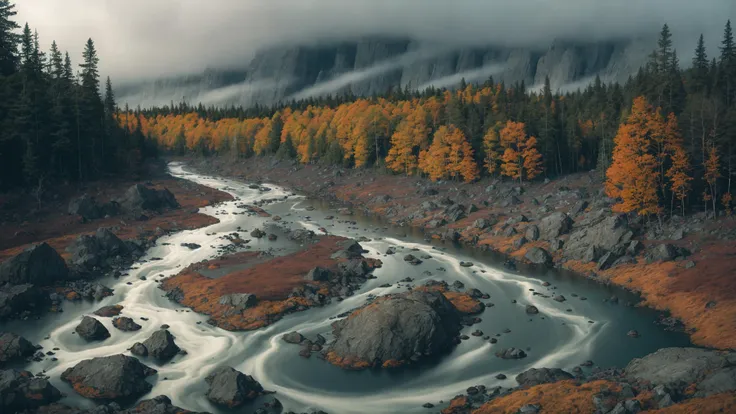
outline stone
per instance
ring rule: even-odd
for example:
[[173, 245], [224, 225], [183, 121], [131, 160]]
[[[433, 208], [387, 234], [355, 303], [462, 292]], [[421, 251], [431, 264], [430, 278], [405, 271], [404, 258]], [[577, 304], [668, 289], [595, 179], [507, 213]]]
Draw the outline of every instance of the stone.
[[220, 367], [207, 376], [205, 380], [209, 387], [207, 394], [207, 398], [212, 402], [218, 405], [230, 408], [235, 408], [239, 407], [261, 395], [263, 391], [261, 384], [252, 377], [244, 374], [230, 367]]
[[533, 264], [542, 265], [551, 265], [553, 260], [551, 255], [545, 250], [541, 248], [535, 247], [531, 247], [526, 253], [524, 258]]
[[24, 359], [33, 355], [36, 350], [35, 346], [29, 341], [22, 336], [9, 332], [0, 332], [0, 366], [5, 364], [23, 361]]
[[539, 240], [540, 236], [540, 231], [538, 226], [534, 225], [528, 225], [525, 231], [525, 235], [526, 239], [530, 241], [534, 241]]
[[728, 367], [720, 368], [713, 372], [708, 374], [697, 386], [696, 396], [701, 397], [707, 397], [711, 395], [736, 391], [736, 366], [730, 366]]
[[258, 302], [256, 295], [252, 294], [244, 293], [234, 293], [221, 296], [218, 300], [219, 305], [230, 306], [236, 311], [241, 312], [256, 305]]
[[282, 336], [282, 340], [283, 340], [288, 343], [293, 344], [300, 344], [306, 339], [301, 334], [295, 331], [289, 333]]
[[0, 285], [0, 320], [4, 320], [21, 314], [27, 312], [39, 313], [40, 311], [44, 310], [49, 301], [49, 295], [45, 294], [38, 288], [31, 284], [13, 285], [7, 284], [5, 285]]
[[449, 350], [454, 344], [454, 339], [458, 336], [460, 329], [460, 316], [457, 310], [441, 293], [425, 291], [412, 291], [405, 293], [385, 296], [364, 307], [354, 311], [349, 317], [333, 323], [333, 333], [335, 340], [327, 350], [328, 360], [336, 365], [357, 369], [386, 364], [392, 365], [411, 362]]
[[649, 250], [648, 257], [653, 261], [671, 261], [680, 256], [687, 256], [690, 254], [686, 250], [671, 244], [664, 243], [655, 246]]
[[515, 239], [513, 243], [513, 247], [517, 250], [519, 249], [526, 244], [527, 244], [528, 240], [523, 236], [522, 237]]
[[138, 342], [136, 342], [130, 349], [131, 353], [134, 355], [142, 357], [147, 357], [148, 355], [148, 351], [146, 347], [142, 343]]
[[328, 269], [324, 268], [318, 266], [310, 270], [304, 279], [310, 281], [321, 282], [325, 282], [329, 281], [332, 275], [332, 271]]
[[180, 207], [173, 194], [167, 189], [158, 190], [147, 187], [141, 184], [135, 184], [127, 190], [123, 198], [119, 200], [121, 206], [127, 213], [136, 214], [146, 210], [160, 211], [166, 209], [175, 209]]
[[124, 242], [116, 236], [109, 229], [99, 228], [94, 235], [82, 235], [78, 237], [72, 245], [66, 249], [70, 254], [69, 263], [83, 270], [90, 271], [97, 267], [104, 268], [110, 267], [110, 260], [119, 257], [128, 257], [131, 252], [130, 247]]
[[540, 313], [537, 307], [532, 305], [527, 305], [525, 309], [525, 312], [531, 315]]
[[[623, 215], [606, 216], [604, 212], [600, 212], [601, 218], [595, 220], [586, 226], [583, 226], [571, 233], [569, 238], [564, 247], [564, 252], [567, 257], [575, 260], [596, 261], [608, 251], [613, 251], [620, 248], [624, 251], [632, 239], [633, 233], [629, 226], [627, 217]], [[621, 250], [620, 255], [625, 253]]]
[[146, 340], [143, 343], [147, 350], [149, 355], [161, 361], [165, 361], [169, 360], [179, 353], [180, 349], [176, 344], [173, 335], [167, 330], [159, 330], [155, 332]]
[[0, 285], [6, 283], [15, 285], [28, 284], [43, 286], [51, 284], [58, 281], [62, 281], [68, 279], [69, 271], [63, 258], [51, 247], [47, 243], [42, 243], [31, 247], [11, 258], [6, 260], [0, 264]]
[[574, 217], [579, 215], [584, 212], [587, 208], [589, 204], [588, 202], [584, 200], [579, 200], [581, 201], [576, 202], [570, 210], [568, 215]]
[[706, 374], [730, 365], [728, 356], [717, 351], [695, 348], [664, 348], [642, 358], [632, 360], [625, 368], [626, 376], [633, 379], [648, 381], [653, 384], [671, 386], [687, 385], [699, 382]]
[[573, 226], [573, 222], [571, 218], [562, 212], [556, 212], [540, 220], [538, 227], [540, 232], [539, 237], [544, 240], [551, 240], [557, 238], [562, 235], [569, 233]]
[[51, 384], [47, 379], [40, 377], [34, 377], [32, 373], [25, 371], [10, 369], [8, 370], [0, 370], [0, 412], [11, 414], [16, 413], [24, 412], [54, 403], [62, 398], [60, 391]]
[[114, 401], [129, 398], [136, 398], [152, 390], [152, 385], [146, 381], [147, 377], [154, 375], [157, 371], [141, 363], [135, 358], [122, 355], [114, 355], [112, 356], [88, 359], [80, 362], [73, 367], [66, 369], [61, 375], [62, 380], [71, 384], [76, 392], [87, 398], [100, 401]]
[[507, 348], [495, 353], [496, 357], [503, 359], [521, 359], [526, 357], [528, 355], [521, 349], [515, 348]]
[[254, 238], [259, 239], [260, 239], [267, 235], [266, 234], [263, 230], [259, 229], [253, 229], [255, 230], [251, 231], [250, 236]]
[[89, 341], [99, 341], [110, 337], [110, 334], [103, 324], [96, 319], [85, 315], [82, 320], [75, 330], [79, 336]]
[[128, 317], [117, 317], [113, 319], [113, 326], [122, 331], [127, 331], [127, 332], [140, 330], [141, 326]]
[[574, 379], [573, 375], [563, 370], [556, 368], [541, 368], [539, 369], [533, 368], [518, 374], [515, 379], [521, 387], [528, 387], [565, 380]]
[[71, 215], [79, 216], [87, 220], [95, 220], [104, 217], [104, 212], [97, 204], [93, 197], [85, 194], [71, 200], [68, 207], [68, 213]]

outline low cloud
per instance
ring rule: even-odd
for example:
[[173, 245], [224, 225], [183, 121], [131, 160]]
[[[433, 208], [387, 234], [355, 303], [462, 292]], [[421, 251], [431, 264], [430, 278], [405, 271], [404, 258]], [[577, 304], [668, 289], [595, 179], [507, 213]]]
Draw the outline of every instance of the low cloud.
[[102, 60], [102, 72], [122, 81], [198, 72], [206, 68], [243, 68], [257, 49], [279, 44], [308, 43], [355, 38], [368, 35], [403, 36], [428, 42], [455, 45], [494, 45], [547, 47], [553, 39], [575, 39], [588, 41], [655, 36], [663, 23], [669, 22], [684, 61], [689, 59], [698, 35], [704, 33], [714, 55], [726, 19], [736, 19], [736, 2], [732, 0], [512, 0], [241, 0], [126, 0], [16, 0], [21, 23], [27, 21], [39, 31], [44, 48], [54, 39], [75, 57], [80, 56], [85, 41], [90, 36], [96, 41]]

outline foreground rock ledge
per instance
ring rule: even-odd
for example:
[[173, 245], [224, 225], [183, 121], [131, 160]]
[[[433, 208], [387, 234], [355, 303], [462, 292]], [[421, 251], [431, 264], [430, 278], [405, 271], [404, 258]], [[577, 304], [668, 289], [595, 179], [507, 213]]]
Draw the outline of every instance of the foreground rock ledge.
[[146, 378], [157, 373], [156, 370], [143, 364], [135, 358], [122, 355], [114, 355], [109, 357], [94, 358], [80, 362], [75, 366], [64, 371], [61, 376], [62, 380], [71, 384], [75, 391], [86, 398], [110, 402], [130, 397], [138, 397], [152, 390], [152, 385], [146, 381]]
[[422, 291], [412, 292], [382, 297], [370, 304], [353, 312], [350, 316], [333, 324], [333, 333], [336, 339], [329, 347], [326, 353], [327, 359], [331, 363], [346, 369], [363, 369], [371, 367], [396, 367], [447, 351], [453, 346], [460, 330], [461, 314], [440, 292]]

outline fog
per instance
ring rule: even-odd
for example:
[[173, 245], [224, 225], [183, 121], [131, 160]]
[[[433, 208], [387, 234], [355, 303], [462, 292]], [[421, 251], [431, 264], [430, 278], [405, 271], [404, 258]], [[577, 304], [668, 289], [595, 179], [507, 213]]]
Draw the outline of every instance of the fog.
[[335, 39], [348, 39], [368, 35], [403, 36], [426, 41], [453, 44], [484, 44], [545, 47], [555, 38], [590, 40], [655, 36], [663, 23], [668, 22], [673, 30], [684, 61], [688, 60], [698, 35], [704, 32], [713, 53], [727, 18], [736, 18], [736, 0], [451, 0], [183, 0], [16, 0], [20, 22], [27, 21], [38, 30], [45, 48], [54, 39], [76, 59], [89, 36], [96, 41], [101, 58], [102, 72], [122, 81], [198, 72], [206, 68], [228, 68], [244, 66], [256, 50], [276, 44], [317, 42]]

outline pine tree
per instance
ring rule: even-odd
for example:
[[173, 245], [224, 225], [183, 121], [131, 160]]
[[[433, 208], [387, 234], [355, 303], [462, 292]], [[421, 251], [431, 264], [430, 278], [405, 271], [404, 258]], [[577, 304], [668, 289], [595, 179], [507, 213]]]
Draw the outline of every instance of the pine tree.
[[14, 31], [20, 27], [12, 18], [16, 16], [15, 5], [8, 0], [0, 0], [0, 76], [10, 76], [16, 72], [18, 65], [17, 47], [20, 42], [20, 38]]
[[701, 34], [696, 48], [692, 63], [693, 69], [693, 78], [694, 84], [693, 89], [697, 92], [702, 92], [708, 87], [708, 78], [709, 64], [703, 35]]
[[88, 38], [83, 53], [83, 60], [80, 66], [81, 70], [80, 77], [81, 84], [79, 90], [79, 109], [80, 139], [83, 151], [88, 149], [91, 154], [91, 164], [86, 167], [93, 168], [95, 172], [100, 171], [106, 168], [104, 164], [106, 146], [103, 130], [104, 107], [100, 93], [100, 83], [98, 66], [99, 60], [93, 40]]

